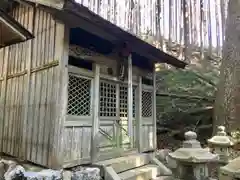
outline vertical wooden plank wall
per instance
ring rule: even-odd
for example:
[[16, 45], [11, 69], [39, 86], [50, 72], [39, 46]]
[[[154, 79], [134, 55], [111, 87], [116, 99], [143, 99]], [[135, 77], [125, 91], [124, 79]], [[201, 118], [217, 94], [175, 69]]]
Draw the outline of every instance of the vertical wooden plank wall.
[[141, 131], [142, 129], [142, 142], [141, 140], [142, 146], [142, 152], [147, 151], [154, 150], [153, 138], [154, 134], [153, 134], [154, 132], [153, 123], [148, 120], [145, 122], [143, 121], [147, 119], [143, 119], [142, 127]]
[[1, 151], [13, 156], [20, 157], [38, 164], [46, 166], [52, 166], [52, 156], [53, 140], [52, 136], [55, 130], [54, 126], [56, 119], [56, 103], [58, 92], [58, 86], [59, 76], [59, 71], [58, 64], [61, 57], [55, 56], [57, 47], [64, 43], [56, 45], [56, 39], [64, 36], [64, 34], [59, 34], [56, 38], [56, 27], [58, 23], [53, 19], [52, 15], [34, 7], [19, 5], [12, 13], [13, 17], [27, 29], [34, 34], [35, 38], [26, 42], [11, 46], [0, 50], [0, 63], [4, 65], [0, 69], [1, 105], [0, 110], [0, 124], [2, 128], [0, 136]]
[[92, 124], [89, 124], [85, 123], [87, 124], [77, 125], [73, 125], [71, 124], [65, 125], [63, 135], [64, 141], [61, 148], [63, 149], [63, 155], [62, 155], [65, 167], [72, 167], [77, 165], [80, 164], [90, 163], [91, 161], [91, 136]]
[[[0, 124], [1, 130], [0, 128], [0, 133], [1, 145], [3, 142], [3, 138], [4, 122], [3, 120], [5, 115], [5, 111], [4, 111], [6, 103], [6, 95], [5, 97], [6, 91], [7, 73], [7, 61], [4, 60], [8, 57], [8, 49], [9, 49], [8, 47], [4, 49], [0, 49], [0, 62], [2, 66], [1, 65], [0, 72], [0, 105]], [[2, 146], [0, 146], [2, 152]]]
[[[58, 75], [57, 75], [59, 78], [57, 82], [53, 82], [58, 86], [56, 86], [59, 90], [57, 94], [57, 104], [56, 108], [57, 116], [55, 124], [53, 121], [52, 127], [54, 127], [53, 135], [50, 136], [53, 137], [53, 147], [51, 153], [51, 157], [52, 167], [57, 168], [58, 168], [63, 165], [64, 161], [64, 157], [63, 156], [65, 147], [63, 146], [64, 142], [65, 135], [64, 132], [64, 123], [66, 119], [68, 102], [68, 69], [69, 47], [69, 28], [63, 24], [59, 22], [58, 21], [56, 28], [56, 33], [55, 37], [57, 37], [56, 41], [55, 42], [55, 52], [54, 59], [59, 59]], [[78, 136], [75, 137], [78, 138]]]
[[[30, 48], [30, 41], [12, 46], [0, 50], [3, 52], [1, 60], [4, 65], [2, 71], [3, 80], [2, 87], [1, 99], [2, 103], [1, 110], [2, 113], [1, 124], [2, 129], [1, 130], [2, 134], [1, 139], [1, 151], [10, 155], [17, 156], [21, 156], [22, 146], [22, 136], [24, 113], [24, 109], [26, 108], [23, 103], [26, 96], [25, 90], [26, 74], [26, 59], [29, 59], [29, 54], [28, 52]], [[32, 13], [33, 11], [26, 7], [26, 8], [21, 7], [16, 9], [12, 12], [12, 16], [16, 17], [15, 19], [22, 24], [32, 33], [32, 25], [33, 19]]]

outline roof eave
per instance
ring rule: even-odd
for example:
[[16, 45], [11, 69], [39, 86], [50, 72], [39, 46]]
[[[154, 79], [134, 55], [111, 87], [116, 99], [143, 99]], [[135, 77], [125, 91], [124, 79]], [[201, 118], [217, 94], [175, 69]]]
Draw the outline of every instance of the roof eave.
[[[73, 1], [66, 1], [64, 5], [63, 10], [66, 10], [67, 12], [71, 12], [80, 17], [89, 20], [97, 26], [101, 26], [101, 27], [105, 26], [105, 30], [114, 36], [115, 36], [124, 41], [128, 42], [131, 46], [132, 50], [137, 53], [146, 57], [149, 57], [150, 54], [152, 58], [148, 58], [153, 62], [151, 63], [157, 63], [157, 62], [169, 64], [178, 68], [185, 68], [187, 64], [187, 63], [183, 62], [172, 56], [160, 50], [148, 43], [129, 33], [117, 26], [108, 21], [91, 11], [87, 8], [80, 4]], [[124, 38], [123, 36], [124, 33]]]
[[0, 44], [0, 48], [8, 46], [14, 44], [26, 41], [35, 37], [26, 29], [19, 23], [13, 18], [4, 11], [1, 8], [0, 10], [0, 25], [1, 23], [3, 28], [4, 27], [5, 28], [2, 33], [9, 34], [14, 34], [15, 36], [14, 38], [10, 36], [9, 37], [4, 37], [4, 42], [1, 42]]
[[[103, 33], [108, 39], [105, 39], [112, 42], [117, 40], [123, 41], [129, 43], [129, 44], [134, 52], [149, 59], [149, 63], [153, 63], [152, 64], [160, 62], [161, 63], [165, 63], [169, 64], [178, 68], [184, 68], [188, 64], [160, 50], [148, 43], [129, 33], [112, 23], [106, 20], [100, 16], [91, 11], [84, 6], [72, 0], [65, 1], [62, 9], [56, 8], [51, 7], [53, 6], [45, 6], [50, 12], [54, 13], [56, 17], [72, 27], [81, 27], [80, 19], [90, 24], [95, 27], [97, 27], [92, 30], [95, 31], [100, 28], [102, 33], [95, 34], [102, 36]], [[79, 18], [79, 20], [73, 20], [71, 17], [69, 20], [67, 16]], [[26, 0], [29, 1], [37, 1], [35, 0]], [[108, 35], [106, 35], [107, 31]]]

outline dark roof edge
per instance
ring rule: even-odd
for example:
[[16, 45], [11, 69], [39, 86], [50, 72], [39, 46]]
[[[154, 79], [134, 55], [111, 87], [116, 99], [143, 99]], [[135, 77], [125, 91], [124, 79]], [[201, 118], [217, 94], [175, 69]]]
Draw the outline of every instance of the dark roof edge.
[[1, 17], [8, 23], [18, 31], [24, 36], [25, 36], [26, 40], [28, 40], [34, 38], [33, 34], [31, 33], [26, 29], [18, 22], [12, 17], [5, 12], [0, 7], [0, 17]]
[[[188, 64], [168, 54], [146, 42], [124, 30], [121, 28], [93, 12], [86, 7], [78, 3], [73, 0], [65, 0], [64, 5], [62, 10], [57, 9], [49, 6], [42, 5], [38, 5], [38, 7], [41, 7], [45, 9], [49, 12], [55, 14], [59, 13], [57, 12], [69, 13], [73, 14], [78, 17], [88, 21], [100, 28], [101, 28], [106, 31], [111, 35], [115, 37], [120, 37], [121, 40], [129, 42], [132, 46], [133, 51], [139, 54], [139, 55], [143, 54], [147, 54], [148, 56], [144, 57], [149, 57], [150, 56], [154, 58], [147, 58], [154, 63], [166, 63], [178, 68], [182, 68], [184, 69]], [[29, 4], [32, 3], [27, 0], [21, 0], [26, 2], [27, 1]], [[109, 29], [110, 27], [111, 31]], [[130, 40], [131, 42], [128, 41]]]
[[[101, 24], [101, 26], [111, 27], [110, 28], [114, 30], [108, 32], [118, 37], [123, 34], [127, 36], [128, 41], [130, 39], [134, 44], [138, 44], [138, 45], [142, 47], [140, 48], [146, 50], [145, 53], [149, 53], [154, 56], [156, 60], [154, 61], [155, 63], [160, 62], [164, 62], [172, 65], [179, 68], [186, 68], [184, 67], [188, 64], [172, 56], [158, 49], [150, 44], [131, 34], [121, 28], [110, 22], [101, 17], [90, 10], [86, 7], [74, 1], [70, 0], [71, 1], [65, 1], [65, 3], [63, 9], [69, 12], [72, 12], [83, 18], [90, 20], [95, 24], [97, 25]], [[93, 20], [96, 19], [98, 20]]]

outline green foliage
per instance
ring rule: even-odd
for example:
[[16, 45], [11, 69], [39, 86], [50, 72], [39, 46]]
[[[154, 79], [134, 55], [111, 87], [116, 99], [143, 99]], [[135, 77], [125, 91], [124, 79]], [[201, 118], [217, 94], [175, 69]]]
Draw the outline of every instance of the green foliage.
[[157, 80], [159, 84], [160, 82], [159, 92], [163, 92], [184, 95], [182, 94], [190, 95], [206, 97], [211, 97], [214, 95], [215, 91], [215, 87], [212, 86], [208, 84], [204, 81], [199, 78], [193, 71], [189, 70], [168, 70], [166, 69], [159, 72], [158, 71]]
[[209, 75], [203, 76], [191, 70], [164, 69], [157, 73], [158, 94], [164, 94], [164, 96], [161, 95], [157, 97], [157, 113], [158, 120], [162, 123], [171, 123], [171, 121], [175, 122], [181, 120], [188, 124], [195, 124], [203, 119], [207, 120], [211, 119], [212, 111], [204, 110], [199, 113], [190, 113], [193, 111], [206, 107], [213, 106], [214, 98], [216, 90], [216, 78], [210, 78], [213, 76]]

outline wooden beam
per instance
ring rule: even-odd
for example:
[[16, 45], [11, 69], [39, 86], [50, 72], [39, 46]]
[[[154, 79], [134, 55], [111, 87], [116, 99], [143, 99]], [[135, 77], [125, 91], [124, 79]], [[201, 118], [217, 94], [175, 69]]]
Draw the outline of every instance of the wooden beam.
[[137, 138], [136, 136], [138, 151], [141, 152], [142, 152], [142, 76], [138, 76], [138, 85], [136, 99], [136, 122]]
[[23, 42], [24, 41], [26, 40], [26, 36], [25, 36], [21, 33], [14, 27], [9, 24], [3, 17], [0, 17], [0, 21], [2, 24], [2, 26], [6, 26], [7, 27], [5, 28], [10, 30], [11, 33], [11, 31], [17, 35], [15, 36], [19, 36]]
[[97, 160], [98, 155], [98, 151], [97, 146], [98, 148], [98, 143], [97, 138], [99, 130], [99, 123], [100, 125], [99, 118], [99, 102], [100, 80], [100, 67], [98, 64], [94, 64], [94, 77], [93, 94], [93, 116], [92, 125], [91, 142], [91, 161], [94, 162]]
[[153, 93], [152, 97], [153, 95], [153, 101], [152, 99], [153, 103], [153, 148], [156, 149], [157, 147], [157, 124], [156, 109], [156, 74], [155, 67], [154, 65], [153, 72]]
[[133, 146], [133, 91], [132, 74], [132, 58], [131, 53], [128, 58], [128, 107], [127, 105], [128, 109], [128, 134], [130, 138], [130, 143], [132, 149]]
[[[96, 63], [97, 63], [100, 65], [104, 65], [108, 64], [109, 67], [113, 67], [116, 66], [117, 62], [119, 59], [118, 55], [115, 53], [104, 55], [83, 47], [76, 45], [70, 45], [69, 52], [69, 56], [71, 56], [78, 59], [82, 59]], [[133, 74], [139, 74], [143, 76], [147, 74], [150, 71], [142, 69], [136, 66], [133, 66], [132, 68]]]
[[[120, 86], [118, 82], [116, 85], [116, 113], [117, 117], [121, 118], [120, 117]], [[115, 135], [116, 139], [117, 149], [120, 149], [121, 148], [121, 144], [122, 140], [121, 131], [119, 127], [116, 127], [116, 137]], [[120, 118], [119, 120], [121, 121]]]
[[51, 168], [60, 168], [60, 167], [64, 161], [63, 152], [64, 127], [64, 123], [66, 118], [68, 102], [68, 65], [69, 37], [69, 28], [65, 25], [60, 22], [56, 22], [55, 43], [55, 50], [54, 59], [59, 59], [59, 68], [55, 78], [56, 80], [56, 85], [57, 89], [56, 100], [56, 109], [54, 113], [53, 111], [53, 115], [54, 119], [51, 120], [51, 124], [54, 128], [50, 138], [49, 143], [52, 143], [53, 145], [52, 149], [49, 152], [50, 161], [49, 163]]

